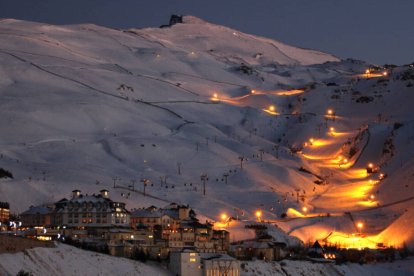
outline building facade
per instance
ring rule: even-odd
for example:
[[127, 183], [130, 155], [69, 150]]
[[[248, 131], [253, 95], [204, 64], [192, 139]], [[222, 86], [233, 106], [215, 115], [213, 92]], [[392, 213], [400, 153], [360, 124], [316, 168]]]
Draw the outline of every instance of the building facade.
[[0, 202], [0, 222], [2, 222], [3, 223], [8, 221], [10, 217], [10, 207], [8, 202]]
[[99, 195], [82, 195], [79, 190], [74, 190], [72, 193], [72, 198], [68, 200], [64, 199], [56, 203], [55, 220], [55, 225], [63, 225], [72, 228], [110, 227], [115, 226], [122, 226], [126, 227], [129, 226], [130, 213], [125, 209], [125, 203], [117, 202], [112, 201], [109, 197], [109, 192], [106, 190], [101, 190]]
[[34, 206], [30, 206], [29, 209], [24, 212], [20, 214], [20, 219], [22, 223], [22, 227], [26, 228], [29, 227], [36, 227], [51, 226], [52, 222], [52, 218], [54, 210], [54, 205], [52, 204], [45, 204], [47, 205]]
[[175, 251], [171, 252], [170, 259], [169, 268], [173, 275], [186, 276], [240, 276], [240, 262], [234, 258], [226, 254], [208, 253], [199, 253], [193, 248], [185, 248], [179, 251]]

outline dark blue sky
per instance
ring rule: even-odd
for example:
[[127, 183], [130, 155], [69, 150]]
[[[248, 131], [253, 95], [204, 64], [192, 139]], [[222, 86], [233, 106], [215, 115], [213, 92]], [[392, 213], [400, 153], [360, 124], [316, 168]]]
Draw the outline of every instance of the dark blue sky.
[[248, 0], [84, 0], [0, 0], [0, 18], [13, 18], [57, 24], [92, 23], [116, 28], [145, 27], [157, 27], [168, 22], [171, 13], [195, 15], [211, 22], [227, 26], [249, 33], [269, 37], [293, 45], [325, 51], [341, 57], [352, 57], [379, 64], [389, 63], [402, 64], [414, 62], [414, 1], [409, 0]]

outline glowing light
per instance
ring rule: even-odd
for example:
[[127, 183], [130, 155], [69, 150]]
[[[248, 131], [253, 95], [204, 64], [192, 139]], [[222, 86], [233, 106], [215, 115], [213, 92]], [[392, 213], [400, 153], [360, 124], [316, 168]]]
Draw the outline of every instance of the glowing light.
[[308, 210], [308, 209], [305, 205], [302, 209], [302, 211], [306, 213]]
[[255, 90], [251, 90], [251, 94], [255, 94], [257, 92]]
[[227, 214], [223, 213], [222, 213], [220, 217], [222, 221], [226, 221], [228, 217]]
[[375, 199], [375, 197], [376, 196], [372, 195], [370, 197], [371, 200]]
[[362, 222], [358, 222], [357, 225], [358, 229], [362, 230], [361, 229], [365, 226], [364, 225]]
[[257, 216], [258, 221], [260, 221], [262, 216], [262, 211], [261, 210], [257, 210], [255, 213], [256, 218]]
[[219, 97], [217, 93], [214, 93], [212, 98], [211, 99], [212, 101], [216, 101], [216, 102], [220, 101]]
[[388, 74], [387, 70], [386, 72], [385, 70], [383, 73], [383, 76], [387, 76]]
[[365, 73], [368, 74], [370, 74], [370, 70], [368, 69], [366, 69]]
[[344, 165], [346, 163], [348, 163], [348, 159], [346, 158], [344, 159], [343, 160]]
[[281, 96], [289, 96], [303, 93], [306, 90], [302, 89], [293, 89], [295, 90], [279, 91], [272, 93], [273, 94]]
[[311, 145], [316, 141], [312, 138], [310, 138], [309, 141], [311, 144]]
[[328, 115], [332, 115], [333, 114], [333, 110], [332, 109], [328, 109], [327, 112]]
[[334, 127], [330, 127], [330, 132], [334, 132], [335, 130], [335, 128]]
[[368, 166], [369, 168], [373, 168], [373, 163], [369, 163]]
[[276, 111], [276, 107], [273, 105], [271, 105], [267, 108], [269, 109], [264, 109], [262, 110], [272, 115], [278, 115], [278, 113]]

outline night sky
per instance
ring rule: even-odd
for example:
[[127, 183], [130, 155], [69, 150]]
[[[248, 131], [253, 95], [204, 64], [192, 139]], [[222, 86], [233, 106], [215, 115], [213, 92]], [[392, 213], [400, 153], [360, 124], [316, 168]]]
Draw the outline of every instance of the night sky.
[[352, 57], [379, 64], [389, 63], [404, 64], [414, 62], [414, 1], [408, 0], [281, 0], [145, 0], [72, 0], [65, 1], [55, 0], [0, 0], [0, 17], [21, 19], [56, 24], [90, 23], [117, 28], [131, 28], [156, 27], [167, 23], [171, 14], [190, 14], [204, 19], [210, 22], [234, 28], [244, 32], [268, 37], [296, 46], [315, 49], [330, 53], [343, 58]]

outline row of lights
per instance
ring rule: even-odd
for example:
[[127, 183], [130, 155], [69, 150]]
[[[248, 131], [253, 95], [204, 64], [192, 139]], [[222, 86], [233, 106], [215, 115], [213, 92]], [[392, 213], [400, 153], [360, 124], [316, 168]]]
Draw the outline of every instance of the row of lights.
[[[367, 69], [366, 68], [365, 73], [367, 76], [372, 73], [372, 70], [371, 69]], [[387, 73], [389, 72], [386, 71], [382, 72], [383, 77], [384, 76], [387, 76], [389, 74]]]
[[[223, 213], [220, 215], [220, 219], [222, 223], [229, 223], [231, 218], [230, 216], [225, 213]], [[263, 214], [261, 210], [256, 210], [255, 212], [255, 216], [260, 223]]]

